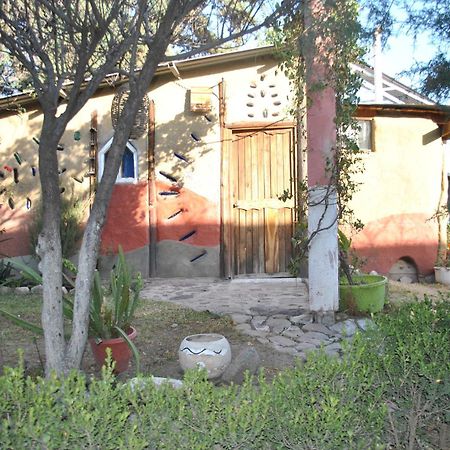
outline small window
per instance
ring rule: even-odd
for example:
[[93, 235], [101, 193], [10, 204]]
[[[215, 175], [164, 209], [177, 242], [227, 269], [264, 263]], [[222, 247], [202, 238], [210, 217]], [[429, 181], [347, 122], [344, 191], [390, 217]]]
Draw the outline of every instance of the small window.
[[372, 120], [358, 120], [358, 138], [357, 142], [360, 149], [363, 150], [373, 151], [372, 124]]
[[[116, 181], [118, 183], [134, 183], [138, 181], [138, 153], [136, 148], [129, 142], [128, 142], [122, 158], [122, 162]], [[111, 138], [103, 147], [100, 151], [98, 157], [99, 179], [102, 177], [105, 163], [108, 157], [108, 153], [113, 139]]]

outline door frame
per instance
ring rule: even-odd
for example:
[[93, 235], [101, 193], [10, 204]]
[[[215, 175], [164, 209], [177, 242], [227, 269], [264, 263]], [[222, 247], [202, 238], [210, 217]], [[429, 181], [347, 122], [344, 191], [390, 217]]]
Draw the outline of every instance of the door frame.
[[[221, 274], [223, 278], [228, 279], [234, 278], [234, 266], [235, 262], [233, 258], [234, 233], [232, 227], [232, 220], [233, 214], [231, 202], [230, 179], [230, 167], [229, 163], [232, 150], [233, 140], [233, 133], [241, 131], [258, 132], [266, 130], [281, 129], [291, 129], [296, 140], [297, 129], [296, 123], [292, 121], [281, 121], [276, 123], [258, 122], [243, 122], [226, 124], [221, 122], [221, 179], [220, 183], [221, 187], [221, 243], [220, 247], [221, 263]], [[295, 174], [297, 171], [298, 153], [295, 141], [293, 148], [295, 161], [293, 169]]]

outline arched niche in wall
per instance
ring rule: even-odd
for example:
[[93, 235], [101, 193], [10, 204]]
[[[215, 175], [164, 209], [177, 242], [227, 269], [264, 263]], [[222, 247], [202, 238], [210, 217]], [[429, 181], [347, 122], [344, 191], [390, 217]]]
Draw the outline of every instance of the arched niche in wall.
[[[116, 183], [136, 183], [138, 180], [138, 150], [128, 141], [122, 159], [122, 163], [116, 179]], [[98, 171], [99, 181], [102, 178], [106, 161], [108, 157], [108, 153], [112, 144], [113, 138], [110, 138], [106, 144], [101, 149], [98, 154]]]

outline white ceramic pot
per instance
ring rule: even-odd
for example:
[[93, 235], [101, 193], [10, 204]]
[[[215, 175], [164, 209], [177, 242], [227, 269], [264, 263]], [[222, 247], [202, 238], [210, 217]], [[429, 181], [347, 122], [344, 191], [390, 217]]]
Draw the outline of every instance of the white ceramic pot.
[[231, 362], [231, 348], [227, 339], [223, 336], [218, 334], [211, 333], [209, 334], [199, 334], [188, 336], [182, 340], [179, 350], [179, 360], [183, 371], [196, 368], [202, 368], [206, 369], [209, 379], [217, 378], [222, 375], [225, 370]]
[[434, 267], [435, 275], [435, 279], [437, 283], [440, 283], [446, 285], [450, 285], [450, 268], [448, 267]]

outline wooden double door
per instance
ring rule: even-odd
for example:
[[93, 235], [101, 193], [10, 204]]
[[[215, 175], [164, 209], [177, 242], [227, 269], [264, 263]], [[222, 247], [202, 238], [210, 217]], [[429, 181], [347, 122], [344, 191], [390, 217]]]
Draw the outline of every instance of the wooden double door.
[[[235, 130], [230, 131], [223, 167], [224, 188], [226, 192], [224, 206], [228, 214], [224, 235], [225, 263], [225, 275], [234, 276], [257, 274], [283, 274], [288, 272], [288, 265], [292, 255], [292, 239], [294, 218], [295, 178], [296, 159], [295, 128], [285, 127]], [[287, 194], [291, 197], [285, 201], [279, 198]]]

